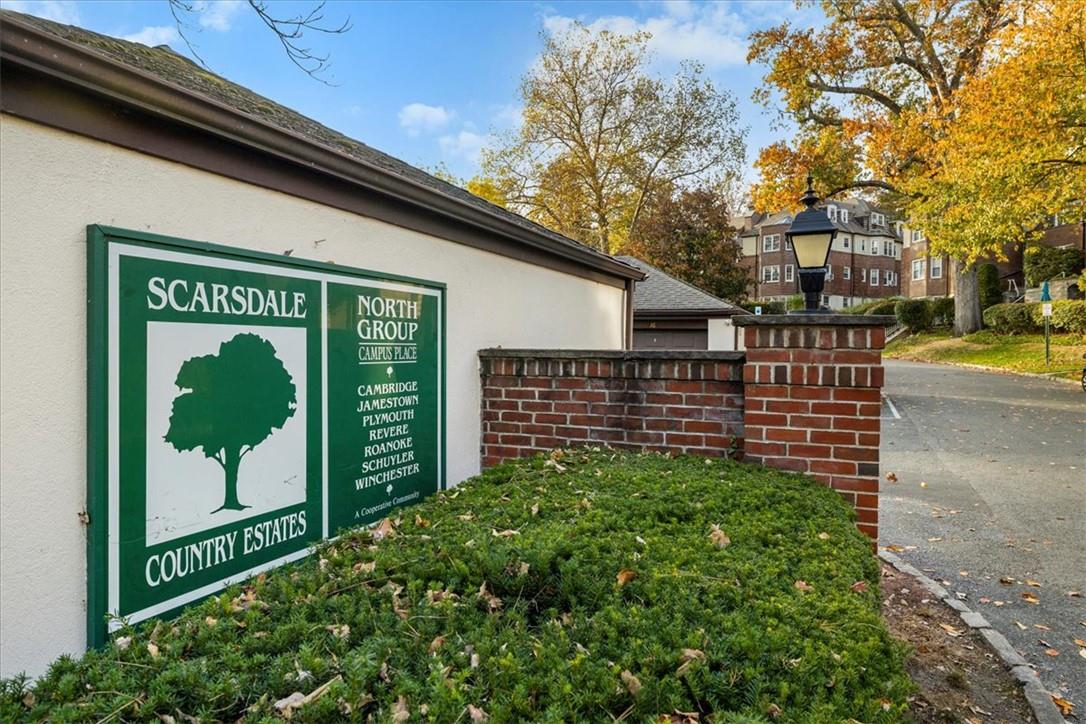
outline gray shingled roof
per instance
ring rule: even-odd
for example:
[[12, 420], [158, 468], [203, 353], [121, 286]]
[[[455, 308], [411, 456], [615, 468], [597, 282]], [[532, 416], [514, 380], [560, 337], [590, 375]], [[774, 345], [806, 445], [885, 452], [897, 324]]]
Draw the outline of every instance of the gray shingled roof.
[[630, 256], [618, 256], [617, 258], [647, 274], [646, 279], [636, 284], [634, 295], [634, 312], [656, 311], [728, 312], [745, 313], [741, 308], [670, 275], [640, 259]]
[[0, 11], [0, 20], [16, 20], [156, 77], [190, 92], [202, 95], [261, 121], [297, 134], [310, 141], [413, 182], [420, 184], [461, 203], [471, 205], [497, 215], [559, 245], [573, 247], [603, 259], [614, 259], [590, 247], [544, 227], [518, 214], [493, 204], [455, 185], [446, 182], [403, 161], [349, 137], [295, 111], [211, 72], [165, 46], [152, 47], [6, 9]]
[[[896, 220], [894, 214], [874, 206], [862, 199], [836, 199], [831, 201], [827, 201], [819, 204], [819, 209], [831, 205], [849, 210], [849, 222], [841, 222], [839, 218], [833, 222], [839, 231], [864, 235], [880, 235], [900, 240], [892, 224]], [[792, 214], [783, 211], [770, 214], [750, 229], [742, 232], [739, 236], [758, 236], [760, 231], [766, 227], [792, 223]], [[872, 212], [882, 213], [886, 216], [887, 228], [867, 228], [859, 219], [869, 217]]]

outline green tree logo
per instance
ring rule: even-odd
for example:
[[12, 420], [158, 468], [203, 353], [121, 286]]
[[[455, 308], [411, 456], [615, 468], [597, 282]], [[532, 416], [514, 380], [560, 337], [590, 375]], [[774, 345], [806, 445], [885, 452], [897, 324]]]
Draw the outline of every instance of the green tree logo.
[[182, 392], [173, 401], [169, 428], [163, 439], [181, 452], [201, 448], [205, 457], [215, 460], [225, 472], [225, 502], [212, 513], [224, 510], [241, 510], [250, 507], [239, 502], [237, 495], [238, 471], [241, 460], [293, 416], [296, 408], [296, 386], [270, 341], [251, 333], [241, 333], [220, 345], [218, 354], [191, 358], [181, 364], [175, 383]]

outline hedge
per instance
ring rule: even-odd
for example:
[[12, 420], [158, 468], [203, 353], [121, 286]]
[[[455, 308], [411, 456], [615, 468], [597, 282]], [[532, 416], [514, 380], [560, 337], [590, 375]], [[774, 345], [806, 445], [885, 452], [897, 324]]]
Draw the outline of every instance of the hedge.
[[895, 310], [897, 320], [911, 332], [919, 332], [929, 329], [932, 324], [932, 308], [927, 299], [904, 299], [896, 303]]
[[1061, 248], [1039, 245], [1028, 247], [1024, 255], [1023, 268], [1026, 281], [1029, 287], [1037, 287], [1047, 280], [1064, 277], [1072, 277], [1077, 275], [1084, 269], [1084, 255], [1082, 250], [1073, 247]]
[[759, 301], [755, 300], [743, 302], [738, 306], [748, 311], [754, 312], [756, 307], [762, 307], [762, 314], [767, 315], [785, 314], [787, 312], [785, 302], [768, 300]]
[[[1042, 302], [1033, 303], [1008, 303], [995, 305], [983, 311], [984, 325], [999, 334], [1017, 334], [1043, 332], [1044, 324]], [[1059, 300], [1051, 302], [1053, 306], [1053, 314], [1050, 320], [1050, 327], [1053, 331], [1080, 334], [1086, 334], [1086, 300]]]
[[1002, 302], [1003, 297], [1000, 285], [998, 268], [993, 264], [989, 263], [981, 265], [977, 272], [978, 294], [981, 311]]
[[896, 303], [904, 298], [900, 297], [891, 297], [871, 301], [850, 307], [842, 311], [851, 314], [884, 315], [894, 315]]
[[953, 297], [934, 297], [927, 299], [931, 309], [932, 319], [932, 323], [937, 326], [948, 326], [953, 324], [955, 313]]
[[0, 683], [0, 720], [101, 721], [271, 720], [278, 715], [305, 722], [340, 720], [413, 721], [645, 721], [683, 711], [721, 722], [900, 721], [912, 686], [903, 669], [904, 647], [891, 637], [880, 618], [879, 567], [841, 496], [806, 477], [730, 462], [631, 454], [596, 448], [500, 465], [455, 489], [407, 509], [375, 529], [349, 531], [306, 559], [208, 599], [171, 621], [123, 627], [106, 647], [77, 658], [61, 658], [34, 686], [19, 678]]

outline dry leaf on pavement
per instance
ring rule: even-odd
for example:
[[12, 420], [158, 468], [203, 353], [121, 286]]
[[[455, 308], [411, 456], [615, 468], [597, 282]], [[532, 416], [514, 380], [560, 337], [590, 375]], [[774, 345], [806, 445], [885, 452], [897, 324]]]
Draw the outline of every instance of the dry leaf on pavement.
[[635, 571], [628, 569], [622, 569], [616, 576], [617, 583], [620, 587], [625, 585], [633, 580], [637, 577], [637, 573]]

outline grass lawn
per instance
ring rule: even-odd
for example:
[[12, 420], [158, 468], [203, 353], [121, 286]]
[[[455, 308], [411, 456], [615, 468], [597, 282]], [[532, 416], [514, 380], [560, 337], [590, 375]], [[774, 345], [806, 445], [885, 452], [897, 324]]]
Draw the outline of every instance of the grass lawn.
[[1077, 380], [1086, 361], [1082, 358], [1086, 351], [1086, 336], [1071, 334], [1052, 334], [1051, 339], [1051, 365], [1045, 366], [1044, 334], [998, 335], [988, 331], [983, 331], [955, 339], [948, 329], [904, 336], [890, 343], [884, 353], [887, 358], [932, 362], [979, 365], [1017, 372], [1040, 373], [1059, 373], [1064, 377]]
[[303, 561], [259, 577], [194, 606], [176, 619], [121, 628], [107, 646], [77, 659], [61, 658], [37, 684], [18, 679], [0, 682], [0, 720], [103, 721], [271, 720], [433, 722], [699, 721], [745, 724], [764, 722], [901, 721], [913, 687], [904, 670], [905, 646], [893, 639], [880, 615], [880, 571], [867, 539], [855, 529], [851, 511], [838, 494], [802, 476], [731, 462], [592, 448], [504, 464], [370, 528], [347, 531]]

